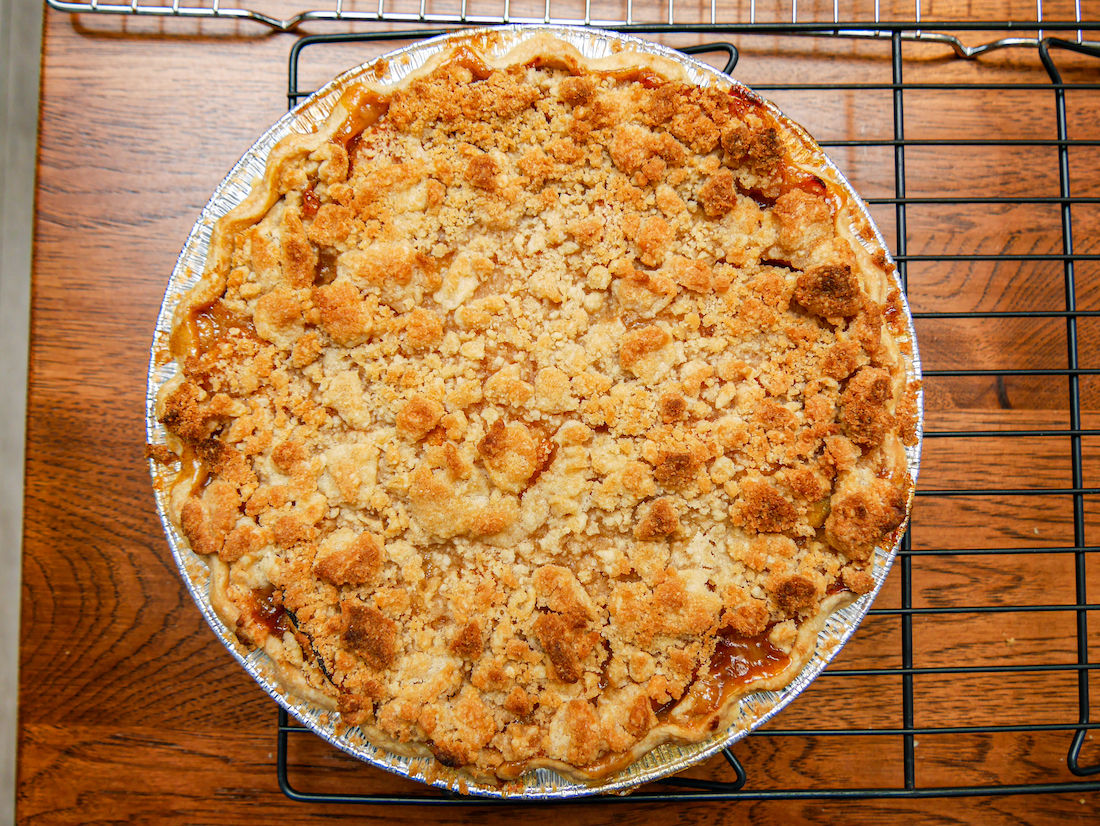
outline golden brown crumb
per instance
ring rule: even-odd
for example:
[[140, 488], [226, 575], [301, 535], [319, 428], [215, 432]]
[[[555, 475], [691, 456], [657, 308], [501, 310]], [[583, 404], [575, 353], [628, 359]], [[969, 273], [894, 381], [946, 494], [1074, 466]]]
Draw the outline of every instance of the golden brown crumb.
[[427, 350], [436, 346], [441, 340], [443, 336], [443, 329], [442, 324], [438, 316], [430, 310], [415, 308], [409, 313], [405, 332], [408, 348], [415, 352]]
[[910, 383], [906, 387], [898, 404], [896, 416], [899, 430], [899, 435], [903, 443], [907, 445], [917, 445], [918, 437], [917, 429], [919, 421], [918, 394], [920, 386], [916, 383]]
[[497, 419], [478, 445], [478, 450], [481, 455], [488, 458], [496, 458], [502, 456], [508, 447], [506, 423], [501, 419]]
[[767, 627], [769, 616], [769, 612], [764, 600], [748, 599], [725, 613], [724, 618], [727, 627], [740, 636], [749, 637], [756, 637], [764, 633]]
[[506, 698], [503, 703], [504, 708], [518, 717], [525, 717], [532, 713], [535, 707], [535, 703], [531, 697], [524, 689], [519, 686], [514, 686]]
[[267, 340], [280, 344], [284, 334], [294, 329], [302, 321], [302, 308], [293, 291], [280, 287], [260, 297], [256, 304], [255, 319], [257, 332]]
[[282, 263], [288, 283], [293, 287], [303, 287], [311, 285], [314, 280], [318, 257], [316, 252], [306, 236], [300, 216], [295, 211], [285, 210], [283, 220], [283, 242], [281, 251]]
[[738, 517], [747, 529], [762, 533], [782, 533], [793, 529], [797, 522], [798, 514], [793, 504], [788, 500], [774, 487], [767, 482], [746, 480], [741, 485], [741, 505], [737, 512]]
[[887, 408], [888, 402], [893, 398], [891, 377], [884, 369], [865, 367], [852, 376], [841, 395], [841, 409], [839, 419], [851, 441], [865, 449], [871, 449], [880, 445], [887, 431], [894, 423], [894, 416]]
[[670, 226], [664, 218], [659, 216], [652, 216], [642, 220], [635, 237], [639, 253], [639, 259], [648, 266], [658, 266], [664, 258], [664, 253], [671, 240], [672, 234]]
[[640, 694], [630, 705], [623, 727], [632, 735], [639, 738], [652, 728], [657, 721], [649, 698]]
[[883, 480], [876, 480], [871, 490], [851, 493], [834, 502], [825, 524], [826, 537], [830, 544], [853, 559], [862, 561], [870, 558], [876, 543], [883, 541], [884, 537], [905, 519], [905, 500], [901, 492]]
[[311, 538], [313, 533], [312, 529], [296, 516], [288, 515], [279, 518], [275, 523], [272, 529], [273, 535], [276, 545], [284, 548], [288, 548], [300, 542]]
[[671, 338], [665, 330], [655, 326], [648, 326], [629, 332], [623, 337], [620, 349], [620, 362], [624, 368], [630, 369], [648, 354], [658, 351], [669, 343]]
[[249, 525], [243, 525], [235, 528], [227, 534], [223, 545], [217, 552], [220, 558], [226, 562], [235, 562], [243, 556], [260, 550], [266, 542], [262, 531]]
[[444, 412], [443, 406], [433, 399], [422, 395], [417, 395], [408, 400], [396, 415], [396, 423], [398, 431], [414, 441], [420, 440], [436, 427]]
[[382, 547], [378, 539], [370, 534], [364, 533], [342, 547], [336, 547], [321, 551], [316, 558], [312, 569], [319, 578], [336, 586], [347, 585], [359, 586], [368, 584], [374, 580], [380, 571], [382, 563]]
[[675, 534], [680, 526], [678, 516], [675, 509], [669, 500], [662, 498], [654, 501], [634, 531], [635, 537], [640, 540], [652, 540], [667, 537]]
[[341, 714], [342, 719], [350, 725], [361, 725], [373, 718], [373, 703], [366, 701], [358, 695], [347, 692], [341, 692], [338, 696], [337, 709]]
[[302, 444], [288, 439], [276, 446], [272, 453], [272, 460], [276, 467], [285, 473], [290, 473], [297, 464], [306, 460], [307, 455]]
[[782, 478], [787, 487], [797, 496], [803, 500], [812, 501], [820, 500], [830, 492], [830, 486], [828, 482], [819, 472], [807, 467], [788, 469], [782, 474]]
[[870, 592], [874, 587], [874, 579], [869, 573], [863, 570], [851, 567], [847, 567], [842, 570], [842, 580], [846, 587], [857, 594], [864, 594]]
[[354, 227], [352, 211], [347, 207], [337, 204], [327, 203], [320, 206], [307, 231], [308, 237], [313, 243], [324, 246], [333, 246], [347, 239]]
[[191, 499], [183, 505], [180, 514], [181, 528], [195, 552], [199, 554], [213, 554], [218, 552], [221, 542], [214, 536], [208, 524], [206, 513], [197, 499]]
[[819, 237], [823, 237], [824, 227], [828, 224], [830, 216], [829, 206], [823, 198], [800, 189], [796, 188], [783, 193], [776, 201], [773, 212], [780, 224], [779, 243], [784, 248], [795, 250], [808, 247]]
[[316, 289], [314, 295], [316, 304], [320, 312], [320, 325], [333, 341], [344, 347], [352, 347], [361, 343], [369, 337], [372, 329], [371, 317], [359, 291], [354, 285], [346, 281], [340, 281]]
[[594, 78], [585, 76], [579, 77], [566, 77], [559, 86], [559, 97], [566, 103], [574, 107], [586, 104], [594, 98], [596, 91], [596, 84]]
[[761, 176], [771, 176], [777, 171], [784, 160], [782, 146], [777, 130], [771, 126], [752, 126], [739, 121], [731, 121], [729, 125], [721, 134], [721, 144], [726, 153], [726, 163], [733, 167], [743, 166], [751, 172]]
[[488, 155], [479, 153], [471, 156], [468, 162], [467, 171], [467, 176], [473, 186], [483, 189], [490, 190], [495, 189], [498, 170], [496, 164]]
[[292, 365], [299, 369], [313, 363], [321, 354], [323, 347], [322, 339], [313, 331], [308, 331], [297, 339], [293, 347], [291, 361]]
[[716, 286], [711, 267], [704, 261], [693, 261], [676, 256], [671, 263], [671, 268], [676, 282], [689, 290], [699, 293], [706, 293]]
[[859, 343], [855, 341], [838, 341], [830, 347], [829, 356], [822, 367], [825, 375], [838, 380], [846, 379], [857, 367], [863, 354]]
[[178, 386], [167, 398], [164, 405], [165, 411], [160, 419], [167, 429], [188, 441], [201, 441], [209, 435], [208, 423], [211, 417], [202, 409], [201, 404], [206, 395], [196, 384], [185, 381]]

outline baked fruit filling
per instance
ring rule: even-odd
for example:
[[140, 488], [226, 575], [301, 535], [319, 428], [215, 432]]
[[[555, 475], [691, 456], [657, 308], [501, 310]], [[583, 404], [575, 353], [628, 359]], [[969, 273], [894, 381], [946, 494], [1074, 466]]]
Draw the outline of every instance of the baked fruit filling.
[[873, 587], [873, 549], [889, 546], [906, 513], [911, 488], [903, 445], [916, 439], [916, 385], [907, 381], [908, 334], [892, 271], [860, 213], [807, 137], [744, 90], [694, 87], [675, 63], [632, 53], [592, 62], [557, 40], [536, 38], [496, 63], [467, 48], [442, 56], [397, 87], [350, 86], [321, 130], [285, 140], [272, 152], [263, 183], [215, 229], [207, 271], [176, 312], [172, 348], [180, 373], [161, 391], [157, 409], [180, 467], [171, 491], [172, 514], [194, 551], [211, 559], [211, 601], [240, 639], [271, 654], [289, 686], [389, 750], [428, 755], [480, 778], [509, 779], [532, 767], [551, 766], [581, 779], [604, 776], [665, 741], [699, 741], [731, 722], [741, 695], [787, 684], [811, 656], [825, 616]]

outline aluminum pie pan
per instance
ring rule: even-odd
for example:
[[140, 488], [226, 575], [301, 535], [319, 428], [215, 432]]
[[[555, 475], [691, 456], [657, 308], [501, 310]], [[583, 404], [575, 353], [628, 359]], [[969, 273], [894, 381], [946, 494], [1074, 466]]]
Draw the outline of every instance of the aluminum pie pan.
[[[698, 743], [660, 745], [626, 768], [601, 780], [582, 782], [543, 767], [502, 785], [487, 784], [427, 758], [403, 756], [369, 744], [357, 728], [340, 727], [338, 714], [319, 708], [291, 694], [280, 683], [273, 663], [264, 652], [243, 645], [215, 612], [209, 594], [209, 569], [204, 558], [195, 554], [168, 514], [168, 492], [173, 470], [149, 460], [156, 507], [174, 558], [190, 594], [214, 633], [257, 684], [293, 717], [328, 743], [373, 766], [432, 786], [477, 796], [523, 800], [571, 799], [601, 793], [627, 793], [637, 786], [684, 770], [703, 761], [765, 724], [805, 689], [851, 637], [885, 581], [906, 529], [919, 467], [923, 417], [920, 362], [911, 312], [886, 244], [865, 205], [835, 164], [819, 149], [818, 160], [846, 190], [874, 236], [867, 248], [882, 250], [904, 306], [910, 361], [907, 378], [917, 387], [917, 441], [905, 449], [911, 481], [904, 524], [894, 533], [896, 543], [874, 549], [874, 589], [828, 617], [818, 637], [815, 652], [797, 676], [782, 690], [757, 692], [741, 698], [731, 726]], [[154, 414], [158, 390], [178, 372], [175, 361], [167, 358], [173, 313], [179, 301], [198, 281], [204, 269], [214, 223], [248, 196], [254, 182], [263, 177], [267, 156], [279, 140], [293, 133], [310, 133], [324, 121], [346, 86], [368, 73], [372, 84], [398, 83], [437, 53], [471, 41], [483, 52], [499, 58], [534, 33], [548, 33], [574, 46], [589, 59], [629, 50], [674, 60], [684, 68], [688, 80], [700, 86], [747, 88], [712, 66], [668, 47], [632, 36], [599, 30], [551, 25], [515, 25], [480, 29], [459, 30], [392, 51], [339, 75], [273, 124], [238, 161], [214, 191], [192, 228], [173, 269], [158, 315], [150, 355], [146, 401], [146, 437], [149, 444], [165, 444], [168, 433]], [[772, 113], [798, 130], [772, 103], [764, 101]]]

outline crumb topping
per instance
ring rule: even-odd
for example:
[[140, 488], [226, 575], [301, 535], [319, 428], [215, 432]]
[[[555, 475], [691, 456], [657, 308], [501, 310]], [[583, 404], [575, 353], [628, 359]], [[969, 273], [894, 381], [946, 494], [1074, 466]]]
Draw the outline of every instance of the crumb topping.
[[[230, 565], [227, 600], [239, 609], [238, 633], [293, 663], [347, 720], [401, 743], [426, 744], [442, 763], [493, 774], [530, 761], [556, 761], [580, 768], [631, 751], [710, 668], [718, 633], [790, 643], [796, 627], [837, 590], [871, 591], [872, 552], [904, 519], [908, 482], [899, 434], [912, 436], [915, 406], [897, 347], [884, 346], [882, 279], [839, 229], [837, 196], [794, 163], [795, 143], [763, 106], [720, 90], [533, 65], [473, 72], [469, 61], [453, 60], [393, 91], [380, 118], [349, 141], [335, 137], [276, 171], [281, 196], [256, 224], [231, 234], [222, 295], [192, 312], [180, 379], [163, 398], [162, 421], [205, 472], [179, 506], [178, 520], [193, 549]], [[285, 613], [284, 624], [264, 623], [259, 605]]]

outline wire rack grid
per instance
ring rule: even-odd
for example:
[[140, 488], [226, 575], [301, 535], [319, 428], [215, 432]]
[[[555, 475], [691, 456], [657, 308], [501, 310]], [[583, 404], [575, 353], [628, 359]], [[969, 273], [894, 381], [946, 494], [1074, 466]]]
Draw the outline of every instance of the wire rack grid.
[[[221, 19], [253, 22], [280, 31], [293, 31], [308, 23], [353, 23], [372, 22], [477, 25], [533, 23], [611, 27], [660, 25], [672, 28], [731, 26], [739, 30], [798, 32], [808, 35], [891, 39], [897, 33], [902, 39], [940, 42], [952, 48], [959, 57], [972, 58], [991, 50], [1024, 45], [1037, 46], [1046, 31], [1070, 32], [1079, 44], [1085, 37], [1083, 0], [1065, 0], [1057, 7], [1057, 17], [1044, 16], [1043, 0], [1035, 0], [1033, 32], [1028, 36], [1001, 36], [969, 47], [948, 31], [989, 30], [987, 26], [963, 18], [952, 24], [922, 8], [922, 2], [932, 7], [931, 0], [903, 0], [910, 6], [896, 6], [889, 0], [801, 0], [788, 0], [774, 4], [749, 0], [732, 4], [730, 0], [528, 0], [330, 0], [325, 8], [300, 8], [301, 0], [248, 7], [207, 0], [104, 2], [100, 0], [46, 0], [51, 8], [70, 13], [94, 13], [201, 19]], [[892, 22], [886, 29], [878, 25], [884, 21]], [[1017, 26], [1011, 22], [1004, 29], [1011, 30]]]
[[[442, 33], [425, 25], [537, 21], [591, 24], [671, 39], [735, 37], [743, 52], [785, 37], [874, 42], [883, 48], [877, 59], [888, 68], [883, 80], [793, 82], [781, 75], [745, 81], [770, 97], [854, 95], [857, 106], [874, 99], [871, 114], [889, 127], [889, 138], [839, 137], [820, 141], [830, 153], [882, 152], [889, 175], [882, 192], [866, 199], [891, 240], [903, 281], [932, 278], [937, 267], [962, 272], [978, 267], [1017, 269], [1014, 278], [1027, 280], [1026, 268], [1046, 267], [1060, 285], [1059, 305], [1038, 310], [1022, 291], [1010, 305], [924, 308], [909, 290], [922, 342], [946, 325], [962, 322], [1004, 327], [1027, 323], [1055, 331], [1064, 344], [1059, 366], [981, 367], [941, 364], [923, 348], [925, 389], [954, 381], [988, 384], [1001, 400], [1011, 383], [1048, 398], [1055, 391], [1063, 419], [1014, 426], [962, 419], [925, 429], [926, 449], [963, 440], [1003, 450], [1003, 439], [1032, 444], [1059, 456], [1060, 479], [1012, 487], [988, 486], [980, 473], [959, 484], [920, 487], [914, 528], [906, 537], [890, 581], [896, 582], [896, 604], [875, 606], [864, 622], [892, 623], [890, 656], [855, 667], [828, 668], [817, 682], [835, 685], [850, 681], [894, 693], [900, 719], [866, 725], [824, 716], [817, 725], [783, 727], [794, 707], [746, 742], [779, 750], [786, 743], [840, 740], [840, 754], [850, 754], [869, 742], [897, 744], [892, 758], [898, 782], [870, 786], [770, 785], [732, 751], [705, 777], [672, 777], [630, 794], [587, 799], [606, 802], [950, 797], [1100, 791], [1100, 763], [1086, 745], [1100, 725], [1090, 720], [1090, 617], [1100, 606], [1089, 601], [1090, 559], [1100, 547], [1089, 543], [1090, 508], [1100, 491], [1085, 484], [1087, 439], [1100, 437], [1100, 428], [1087, 426], [1082, 394], [1100, 395], [1092, 381], [1100, 367], [1089, 365], [1086, 325], [1100, 314], [1079, 300], [1083, 280], [1098, 278], [1100, 257], [1077, 221], [1100, 214], [1100, 185], [1077, 193], [1073, 185], [1084, 155], [1100, 146], [1100, 134], [1071, 139], [1075, 100], [1100, 93], [1095, 72], [1064, 81], [1056, 56], [1074, 53], [1100, 58], [1100, 23], [1088, 20], [1077, 0], [1054, 21], [1045, 18], [1042, 0], [1036, 0], [1032, 15], [987, 22], [931, 22], [917, 0], [906, 17], [875, 3], [847, 21], [837, 0], [789, 5], [765, 14], [754, 0], [727, 13], [722, 0], [661, 0], [641, 15], [641, 0], [623, 0], [620, 15], [593, 13], [592, 0], [576, 0], [579, 14], [555, 14], [569, 0], [545, 0], [541, 17], [512, 15], [520, 0], [504, 0], [496, 15], [480, 13], [482, 0], [462, 0], [455, 11], [430, 12], [429, 0], [410, 0], [411, 11], [392, 0], [360, 4], [337, 1], [328, 8], [275, 16], [218, 2], [120, 3], [46, 1], [59, 11], [249, 20], [281, 30], [294, 30], [306, 22], [335, 20], [417, 24], [416, 29], [311, 35], [295, 41], [290, 53], [287, 102], [292, 106], [310, 93], [302, 57], [346, 44], [401, 43]], [[977, 510], [995, 497], [1068, 503], [1063, 539], [943, 545], [920, 517], [932, 504], [966, 500]], [[494, 803], [403, 785], [383, 774], [369, 792], [349, 793], [317, 781], [317, 748], [328, 749], [279, 710], [276, 770], [281, 790], [291, 799], [303, 802], [467, 806]], [[1053, 592], [1043, 601], [967, 600], [965, 592], [935, 604], [923, 599], [914, 582], [942, 559], [974, 564], [1033, 560], [1036, 556], [1065, 563], [1069, 593]], [[920, 637], [984, 621], [1008, 624], [1019, 616], [1071, 619], [1055, 650], [1023, 662], [928, 663], [921, 657]], [[917, 745], [957, 738], [983, 738], [991, 743], [998, 737], [1023, 738], [1025, 749], [1058, 748], [1063, 756], [1060, 770], [1042, 766], [1012, 782], [945, 782], [942, 774], [925, 781]], [[914, 194], [906, 183], [919, 152], [981, 152], [1006, 147], [1042, 151], [1048, 175], [1005, 194], [963, 185]], [[1030, 121], [1044, 124], [1051, 137], [912, 137], [906, 121], [927, 122], [927, 96], [964, 91], [992, 99], [1016, 96]], [[1055, 216], [1030, 249], [948, 252], [949, 240], [921, 237], [925, 210], [1044, 210]], [[1027, 49], [1045, 73], [1022, 80], [981, 67], [961, 80], [914, 72], [912, 49], [930, 44], [961, 61], [1002, 49]], [[974, 703], [973, 720], [941, 722], [922, 691], [922, 680], [973, 678], [1004, 680], [1011, 693]], [[1029, 702], [1029, 680], [1055, 676], [1072, 683], [1073, 708], [1037, 723], [1009, 717], [1006, 698]], [[728, 72], [737, 64], [738, 47], [711, 39], [683, 50], [723, 59]], [[377, 777], [378, 771], [355, 765], [352, 770]], [[915, 110], [914, 99], [925, 100], [925, 110]]]

